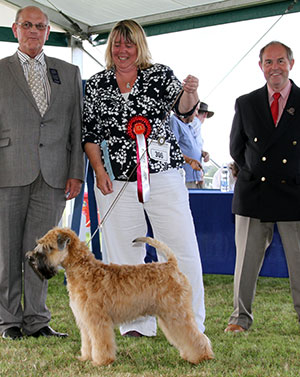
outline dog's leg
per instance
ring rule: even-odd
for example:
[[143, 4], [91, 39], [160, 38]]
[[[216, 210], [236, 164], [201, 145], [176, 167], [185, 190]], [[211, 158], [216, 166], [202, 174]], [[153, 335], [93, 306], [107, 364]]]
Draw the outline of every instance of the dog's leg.
[[213, 354], [209, 339], [204, 334], [200, 333], [193, 318], [186, 316], [184, 312], [180, 313], [177, 312], [176, 318], [172, 315], [164, 315], [164, 318], [159, 317], [159, 325], [164, 333], [169, 342], [179, 350], [181, 357], [191, 363], [196, 364], [204, 360], [213, 359]]
[[115, 360], [116, 356], [116, 347], [115, 342], [114, 327], [112, 323], [110, 318], [104, 319], [102, 316], [101, 318], [97, 317], [98, 324], [96, 321], [94, 324], [89, 323], [89, 335], [91, 339], [92, 349], [92, 360], [93, 364], [98, 366], [111, 364]]
[[81, 317], [80, 313], [82, 313], [82, 308], [78, 309], [76, 303], [71, 300], [70, 301], [70, 306], [74, 315], [77, 324], [80, 331], [81, 337], [81, 356], [78, 357], [78, 360], [83, 361], [92, 360], [92, 354], [91, 341], [88, 333], [88, 329], [85, 325], [85, 319]]
[[92, 347], [90, 338], [88, 333], [88, 329], [82, 325], [78, 327], [80, 327], [81, 339], [81, 356], [77, 358], [81, 361], [93, 360], [92, 359]]
[[175, 333], [172, 334], [172, 330], [171, 326], [168, 326], [166, 321], [161, 317], [158, 317], [158, 324], [161, 329], [169, 342], [172, 345], [178, 349], [179, 349], [179, 347], [180, 341], [177, 341], [177, 337]]

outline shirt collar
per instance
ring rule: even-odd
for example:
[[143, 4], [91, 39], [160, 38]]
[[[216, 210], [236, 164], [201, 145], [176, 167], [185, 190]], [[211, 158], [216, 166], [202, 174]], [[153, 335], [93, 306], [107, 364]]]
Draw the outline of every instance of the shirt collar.
[[[17, 52], [19, 58], [22, 64], [26, 63], [27, 62], [31, 59], [30, 56], [24, 53], [18, 49]], [[43, 66], [45, 66], [46, 65], [45, 60], [45, 55], [43, 49], [34, 59], [38, 61]]]
[[[286, 86], [279, 92], [284, 100], [288, 98], [291, 88], [292, 85], [290, 80], [288, 80], [288, 82]], [[276, 92], [268, 85], [270, 84], [267, 84], [269, 100], [271, 102], [273, 99], [273, 94]]]

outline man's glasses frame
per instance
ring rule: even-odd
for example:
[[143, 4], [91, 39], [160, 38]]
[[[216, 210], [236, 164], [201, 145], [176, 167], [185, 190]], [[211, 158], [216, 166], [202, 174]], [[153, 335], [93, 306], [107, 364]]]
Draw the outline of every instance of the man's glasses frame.
[[21, 26], [22, 29], [26, 30], [31, 29], [32, 29], [34, 25], [35, 27], [38, 31], [44, 31], [48, 26], [48, 24], [41, 23], [35, 24], [30, 23], [32, 22], [26, 21], [24, 22], [17, 22], [14, 24]]

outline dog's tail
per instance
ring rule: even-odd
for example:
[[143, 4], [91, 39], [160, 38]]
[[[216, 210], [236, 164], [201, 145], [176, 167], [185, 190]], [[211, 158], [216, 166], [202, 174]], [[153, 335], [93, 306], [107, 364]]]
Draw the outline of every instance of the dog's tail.
[[170, 248], [164, 243], [153, 238], [149, 237], [139, 237], [134, 240], [133, 239], [133, 243], [141, 242], [146, 243], [150, 244], [149, 245], [155, 247], [158, 252], [166, 257], [167, 257], [168, 262], [171, 262], [177, 265], [177, 260], [174, 254]]

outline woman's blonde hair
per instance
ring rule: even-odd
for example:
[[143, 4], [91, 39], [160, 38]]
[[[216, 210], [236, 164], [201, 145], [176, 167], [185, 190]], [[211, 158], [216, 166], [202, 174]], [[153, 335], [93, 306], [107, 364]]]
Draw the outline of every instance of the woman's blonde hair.
[[132, 20], [124, 20], [116, 23], [110, 33], [105, 54], [106, 68], [110, 69], [114, 67], [114, 64], [112, 56], [112, 47], [115, 40], [119, 36], [123, 37], [125, 41], [128, 41], [136, 45], [137, 49], [137, 55], [136, 64], [137, 68], [144, 69], [149, 67], [152, 65], [151, 58], [151, 54], [149, 50], [147, 42], [146, 35], [143, 29], [136, 21]]

